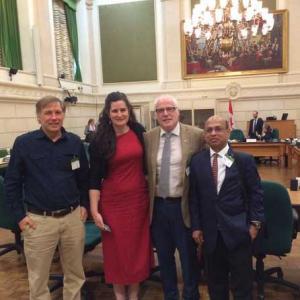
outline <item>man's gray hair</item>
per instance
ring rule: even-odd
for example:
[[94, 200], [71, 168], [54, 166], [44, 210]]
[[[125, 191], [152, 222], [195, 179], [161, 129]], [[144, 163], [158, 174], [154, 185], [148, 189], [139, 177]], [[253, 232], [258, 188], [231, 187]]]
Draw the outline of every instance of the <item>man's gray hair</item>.
[[154, 107], [156, 108], [160, 101], [163, 100], [171, 100], [173, 102], [174, 106], [178, 108], [178, 103], [175, 97], [170, 95], [161, 95], [155, 99], [154, 102]]

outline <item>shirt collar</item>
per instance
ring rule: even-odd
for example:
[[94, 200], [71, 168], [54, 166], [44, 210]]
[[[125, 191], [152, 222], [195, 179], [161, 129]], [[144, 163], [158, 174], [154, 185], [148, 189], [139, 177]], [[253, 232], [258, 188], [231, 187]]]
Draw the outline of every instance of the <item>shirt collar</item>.
[[217, 153], [220, 157], [224, 157], [228, 152], [229, 148], [229, 146], [227, 143], [226, 145], [221, 151], [217, 152], [215, 152], [211, 147], [210, 150], [210, 157], [211, 157], [215, 154], [213, 153]]
[[[178, 122], [176, 126], [170, 133], [172, 133], [172, 135], [180, 136], [180, 123]], [[166, 133], [167, 133], [164, 129], [160, 128], [161, 129], [160, 132], [160, 136], [162, 136]]]
[[[36, 131], [36, 138], [39, 139], [49, 139], [49, 138], [42, 129], [40, 126], [40, 129]], [[59, 140], [63, 140], [68, 138], [67, 133], [66, 135], [66, 131], [62, 126], [61, 131], [62, 135]]]

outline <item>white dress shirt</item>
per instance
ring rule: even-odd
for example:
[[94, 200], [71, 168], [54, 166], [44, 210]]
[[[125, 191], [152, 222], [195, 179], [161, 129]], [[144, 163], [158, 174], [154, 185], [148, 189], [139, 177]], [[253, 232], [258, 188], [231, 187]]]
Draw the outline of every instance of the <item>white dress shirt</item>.
[[[182, 151], [180, 135], [180, 124], [178, 123], [171, 133], [172, 133], [170, 140], [171, 153], [170, 162], [170, 192], [169, 197], [181, 197], [183, 192], [182, 173], [181, 167], [182, 165]], [[160, 134], [160, 141], [157, 156], [156, 179], [157, 177], [156, 188], [156, 196], [161, 196], [157, 193], [158, 189], [159, 175], [160, 174], [162, 154], [165, 140], [164, 134], [166, 133], [161, 127]]]
[[[220, 190], [225, 178], [226, 171], [225, 156], [228, 153], [229, 147], [227, 143], [226, 145], [221, 151], [217, 152], [218, 156], [218, 177], [217, 188], [217, 192], [218, 194]], [[210, 148], [210, 151], [211, 167], [213, 163], [213, 158], [215, 151]]]

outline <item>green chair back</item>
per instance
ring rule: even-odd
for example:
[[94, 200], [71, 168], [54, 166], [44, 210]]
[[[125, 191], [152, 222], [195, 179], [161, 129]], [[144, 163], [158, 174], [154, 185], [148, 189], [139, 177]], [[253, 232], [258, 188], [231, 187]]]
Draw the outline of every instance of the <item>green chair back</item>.
[[100, 230], [95, 224], [93, 221], [87, 221], [85, 224], [85, 247], [84, 251], [85, 253], [94, 249], [101, 241], [101, 234]]
[[2, 176], [0, 176], [0, 228], [3, 228], [11, 230], [15, 232], [17, 229], [18, 231], [18, 226], [12, 214], [9, 210], [7, 206], [7, 203], [5, 203], [4, 192], [4, 180]]
[[6, 156], [7, 154], [8, 156], [8, 152], [7, 149], [3, 148], [1, 148], [0, 151], [0, 158], [2, 158]]
[[231, 133], [230, 131], [230, 135], [229, 139], [232, 140], [236, 140], [240, 142], [244, 142], [245, 141], [245, 137], [243, 131], [240, 129], [232, 129]]
[[269, 181], [262, 181], [262, 186], [264, 193], [264, 202], [266, 225], [266, 233], [263, 238], [262, 245], [262, 253], [280, 256], [290, 252], [292, 243], [293, 235], [293, 215], [291, 202], [286, 188], [280, 184], [275, 182]]
[[279, 129], [275, 128], [273, 128], [272, 134], [272, 138], [278, 140], [279, 140]]

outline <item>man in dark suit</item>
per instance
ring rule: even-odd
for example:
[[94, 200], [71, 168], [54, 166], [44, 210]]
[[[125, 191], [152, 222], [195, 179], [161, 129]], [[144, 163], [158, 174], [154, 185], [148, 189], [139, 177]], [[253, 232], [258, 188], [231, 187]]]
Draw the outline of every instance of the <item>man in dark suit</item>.
[[263, 122], [262, 118], [258, 118], [258, 113], [257, 111], [253, 111], [253, 119], [250, 120], [248, 133], [248, 137], [251, 138], [260, 139], [262, 134], [263, 126], [264, 122]]
[[253, 157], [245, 153], [234, 153], [227, 143], [230, 131], [226, 120], [218, 116], [211, 116], [205, 124], [205, 139], [210, 148], [198, 153], [192, 158], [190, 166], [190, 181], [191, 185], [190, 198], [190, 207], [192, 230], [192, 234], [196, 243], [204, 245], [204, 255], [207, 271], [210, 300], [229, 300], [229, 275], [230, 273], [232, 291], [235, 300], [252, 300], [252, 242], [256, 237], [261, 224], [264, 220], [263, 195], [259, 177]]

